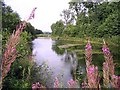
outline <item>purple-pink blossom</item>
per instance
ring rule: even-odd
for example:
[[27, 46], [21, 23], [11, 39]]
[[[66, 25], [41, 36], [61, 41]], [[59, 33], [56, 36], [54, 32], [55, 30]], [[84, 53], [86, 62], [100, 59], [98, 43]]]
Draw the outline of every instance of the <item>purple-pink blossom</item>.
[[75, 88], [75, 87], [77, 83], [77, 82], [72, 79], [67, 82], [67, 83], [69, 86], [69, 88]]
[[93, 72], [94, 74], [95, 70], [98, 70], [98, 67], [94, 67], [94, 65], [90, 66], [88, 68], [88, 73], [92, 74]]
[[90, 88], [97, 88], [99, 83], [99, 78], [98, 69], [97, 65], [96, 67], [93, 65], [89, 65], [91, 66], [87, 67], [87, 72], [88, 86]]
[[57, 77], [56, 76], [54, 83], [54, 88], [58, 88], [59, 86], [59, 81]]
[[113, 88], [120, 88], [120, 76], [112, 75], [112, 82], [111, 83]]
[[12, 48], [11, 52], [14, 53], [16, 52], [16, 48]]
[[104, 54], [110, 54], [109, 48], [107, 47], [103, 47], [102, 50]]
[[37, 82], [33, 84], [32, 85], [32, 90], [36, 90], [40, 88], [44, 88], [46, 87], [42, 86], [43, 85], [38, 82]]
[[92, 49], [92, 47], [89, 41], [88, 43], [85, 47], [86, 49], [84, 50], [88, 50]]
[[105, 62], [103, 63], [104, 69], [108, 70], [109, 66], [108, 68], [108, 63]]

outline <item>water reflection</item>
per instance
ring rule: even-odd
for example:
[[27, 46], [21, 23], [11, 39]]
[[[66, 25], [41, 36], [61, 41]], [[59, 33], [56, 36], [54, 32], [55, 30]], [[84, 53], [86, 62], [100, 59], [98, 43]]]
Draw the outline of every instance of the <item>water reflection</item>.
[[66, 50], [58, 48], [56, 44], [54, 43], [52, 46], [52, 50], [56, 52], [54, 53], [57, 53], [59, 55], [63, 55], [65, 51]]
[[[44, 79], [46, 78], [46, 84], [50, 85], [47, 87], [53, 87], [53, 82], [54, 84], [55, 77], [59, 77], [58, 78], [61, 83], [63, 87], [68, 87], [67, 85], [67, 81], [73, 78], [71, 72], [74, 69], [76, 69], [77, 63], [77, 58], [75, 53], [74, 52], [70, 53], [66, 52], [68, 51], [61, 50], [56, 46], [55, 45], [56, 42], [50, 38], [38, 38], [33, 41], [33, 55], [35, 55], [34, 58], [35, 61], [37, 66], [39, 66], [43, 64], [44, 62], [47, 67], [47, 73], [43, 67], [41, 71], [43, 76], [39, 76]], [[51, 72], [53, 73], [49, 75], [46, 74], [50, 72]], [[45, 78], [42, 77], [45, 76]]]

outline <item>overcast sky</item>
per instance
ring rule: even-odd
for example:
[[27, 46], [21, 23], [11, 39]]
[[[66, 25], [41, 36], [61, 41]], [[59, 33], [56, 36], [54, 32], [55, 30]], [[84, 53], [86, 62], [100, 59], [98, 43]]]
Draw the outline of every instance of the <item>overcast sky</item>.
[[34, 7], [37, 7], [35, 14], [35, 18], [30, 21], [31, 24], [37, 29], [39, 29], [43, 31], [43, 32], [46, 31], [50, 31], [51, 33], [51, 27], [50, 29], [51, 24], [56, 22], [56, 21], [61, 19], [60, 14], [61, 13], [63, 9], [67, 9], [69, 6], [68, 2], [71, 0], [4, 0], [5, 4], [6, 4], [12, 7], [13, 10], [17, 12], [20, 16], [22, 20], [26, 20]]

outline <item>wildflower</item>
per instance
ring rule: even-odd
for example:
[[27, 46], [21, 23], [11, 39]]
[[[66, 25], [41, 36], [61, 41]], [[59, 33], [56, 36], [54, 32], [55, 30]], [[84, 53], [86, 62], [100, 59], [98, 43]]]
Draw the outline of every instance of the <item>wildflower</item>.
[[35, 9], [36, 11], [37, 7], [35, 7], [29, 17], [27, 21], [33, 18], [34, 18], [35, 14]]
[[88, 85], [84, 79], [84, 82], [82, 82], [81, 87], [83, 88], [87, 88], [88, 86]]
[[103, 40], [104, 43], [103, 46], [102, 50], [104, 54], [105, 60], [105, 61], [108, 65], [109, 72], [110, 76], [114, 75], [114, 65], [112, 56], [108, 47], [105, 41]]
[[33, 84], [32, 85], [32, 90], [36, 90], [40, 88], [45, 88], [43, 85], [38, 82], [37, 82]]
[[89, 68], [88, 67], [88, 71], [91, 75], [91, 73], [94, 73], [95, 69], [93, 66]]
[[16, 48], [12, 48], [11, 53], [15, 53], [16, 52]]
[[120, 76], [112, 75], [112, 79], [111, 83], [113, 88], [120, 88]]
[[69, 87], [70, 88], [76, 88], [77, 82], [72, 79], [67, 82], [67, 83]]
[[88, 41], [88, 42], [86, 46], [85, 45], [85, 49], [86, 61], [86, 67], [87, 67], [91, 64], [92, 58], [92, 47], [89, 40]]
[[99, 80], [98, 67], [96, 65], [96, 67], [93, 65], [89, 66], [87, 69], [87, 73], [88, 83], [88, 87], [91, 88], [98, 88], [99, 86]]
[[108, 49], [105, 45], [102, 49], [103, 53], [106, 54], [110, 54], [109, 47]]
[[59, 88], [59, 81], [57, 77], [56, 76], [54, 84], [54, 88]]
[[105, 62], [103, 64], [103, 82], [104, 86], [108, 88], [110, 83], [109, 74], [109, 69], [108, 64], [109, 63]]
[[88, 41], [87, 45], [85, 47], [86, 49], [84, 50], [91, 50], [92, 48], [91, 43], [90, 45], [90, 41]]

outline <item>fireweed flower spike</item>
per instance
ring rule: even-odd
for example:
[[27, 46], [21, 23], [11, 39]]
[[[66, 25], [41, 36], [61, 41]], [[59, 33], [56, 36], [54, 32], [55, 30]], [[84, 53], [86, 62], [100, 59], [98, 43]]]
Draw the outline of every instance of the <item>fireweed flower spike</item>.
[[117, 76], [113, 73], [115, 72], [114, 69], [114, 65], [112, 56], [108, 47], [105, 41], [103, 39], [104, 45], [103, 43], [103, 48], [102, 49], [104, 54], [105, 60], [105, 62], [103, 64], [103, 78], [104, 78], [103, 82], [105, 87], [109, 87], [106, 85], [109, 85], [111, 82], [112, 88], [120, 88], [120, 76]]
[[114, 75], [114, 65], [112, 56], [108, 47], [105, 41], [103, 40], [104, 43], [103, 46], [102, 50], [104, 54], [106, 64], [107, 62], [108, 64], [109, 69], [108, 67], [109, 71], [110, 76]]
[[91, 88], [100, 88], [99, 85], [100, 87], [99, 83], [100, 79], [99, 81], [98, 67], [96, 65], [96, 67], [93, 65], [91, 65], [92, 57], [92, 47], [89, 39], [88, 42], [86, 46], [85, 47], [86, 63], [87, 76], [88, 84], [87, 86], [86, 84], [86, 87]]
[[88, 83], [87, 85], [86, 81], [85, 79], [83, 83], [82, 81], [81, 88], [88, 88]]
[[113, 88], [120, 88], [120, 76], [113, 75], [112, 78], [111, 83]]
[[92, 58], [92, 47], [89, 39], [88, 42], [86, 46], [85, 45], [85, 50], [86, 62], [86, 67], [87, 67], [91, 64]]
[[[2, 62], [2, 80], [3, 80], [9, 71], [10, 69], [10, 67], [13, 61], [14, 63], [15, 60], [17, 55], [16, 46], [19, 42], [20, 38], [20, 36], [27, 23], [28, 22], [24, 21], [22, 22], [18, 25], [16, 27], [16, 31], [13, 31], [13, 32], [8, 41], [7, 40], [6, 48], [3, 55]], [[32, 20], [32, 16], [34, 18], [35, 9], [37, 8], [34, 8], [31, 14], [30, 13], [30, 17], [26, 20], [29, 21], [31, 18]]]
[[54, 83], [54, 88], [59, 88], [59, 81], [57, 77], [56, 76]]
[[99, 80], [100, 82], [98, 71], [98, 67], [97, 66], [95, 67], [94, 65], [90, 65], [87, 69], [87, 74], [88, 84], [88, 88], [100, 88], [99, 85]]
[[28, 21], [33, 18], [35, 17], [35, 9], [36, 11], [37, 7], [35, 7], [27, 20]]
[[110, 83], [109, 74], [109, 69], [108, 64], [109, 63], [105, 62], [103, 64], [103, 85], [107, 88], [108, 88]]
[[45, 87], [41, 84], [38, 82], [34, 84], [32, 84], [32, 90], [37, 90], [41, 88], [44, 88], [43, 90], [45, 89], [46, 90]]
[[69, 88], [78, 88], [77, 83], [78, 82], [72, 79], [67, 82]]

